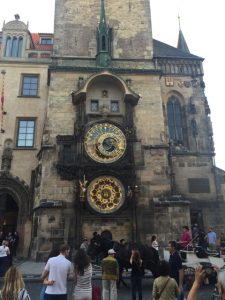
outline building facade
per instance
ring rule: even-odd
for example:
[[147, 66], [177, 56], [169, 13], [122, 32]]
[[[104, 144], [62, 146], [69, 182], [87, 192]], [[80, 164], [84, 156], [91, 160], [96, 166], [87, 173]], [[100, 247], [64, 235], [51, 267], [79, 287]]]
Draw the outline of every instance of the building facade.
[[[56, 0], [54, 41], [52, 50], [52, 34], [31, 34], [26, 25], [18, 20], [4, 24], [2, 32], [0, 66], [2, 71], [2, 86], [4, 97], [2, 113], [2, 131], [1, 135], [2, 167], [0, 182], [1, 202], [0, 217], [5, 230], [12, 225], [5, 216], [15, 207], [13, 226], [25, 237], [20, 251], [25, 255], [29, 252], [32, 258], [42, 259], [54, 245], [65, 242], [76, 248], [84, 236], [90, 238], [93, 232], [110, 230], [115, 240], [122, 238], [144, 242], [148, 242], [154, 233], [163, 241], [178, 237], [182, 226], [197, 223], [203, 228], [213, 224], [219, 232], [225, 230], [224, 213], [225, 173], [214, 166], [215, 153], [209, 106], [204, 91], [202, 58], [190, 53], [180, 29], [177, 49], [152, 38], [150, 6], [149, 0], [117, 1], [90, 0], [86, 1], [68, 0], [64, 1]], [[17, 33], [19, 23], [24, 29]]]

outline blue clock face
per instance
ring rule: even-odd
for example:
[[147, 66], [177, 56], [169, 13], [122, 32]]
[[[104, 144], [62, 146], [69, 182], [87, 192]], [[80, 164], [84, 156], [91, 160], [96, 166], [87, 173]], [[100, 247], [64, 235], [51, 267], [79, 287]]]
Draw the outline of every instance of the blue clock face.
[[99, 123], [92, 126], [87, 132], [85, 136], [84, 143], [85, 148], [86, 152], [90, 158], [97, 162], [102, 163], [112, 163], [120, 159], [124, 154], [126, 150], [126, 138], [124, 134], [121, 129], [114, 125], [110, 123], [105, 122], [103, 123]]

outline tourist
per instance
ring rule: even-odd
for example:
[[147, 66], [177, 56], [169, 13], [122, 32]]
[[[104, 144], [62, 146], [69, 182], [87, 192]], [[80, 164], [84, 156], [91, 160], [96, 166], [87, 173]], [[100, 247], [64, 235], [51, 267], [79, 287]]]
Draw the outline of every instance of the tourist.
[[207, 238], [209, 250], [213, 252], [214, 251], [216, 250], [216, 243], [217, 237], [215, 232], [214, 232], [212, 227], [209, 227], [208, 233], [207, 234]]
[[153, 235], [151, 239], [151, 245], [154, 249], [158, 251], [159, 249], [159, 245], [158, 244], [156, 235]]
[[[40, 293], [40, 297], [39, 300], [45, 300], [45, 292], [48, 285], [52, 285], [54, 282], [49, 280], [48, 277], [46, 277], [43, 282], [43, 285]], [[55, 257], [59, 255], [59, 250], [57, 247], [56, 249], [52, 249], [47, 258], [46, 263], [51, 257]]]
[[12, 232], [8, 232], [8, 234], [6, 236], [6, 240], [8, 244], [8, 246], [10, 250], [10, 254], [8, 256], [8, 263], [10, 267], [12, 264], [13, 247], [13, 243], [14, 241], [13, 237]]
[[0, 244], [1, 246], [4, 239], [5, 241], [5, 236], [3, 232], [4, 231], [0, 231]]
[[119, 266], [117, 261], [114, 257], [116, 253], [114, 249], [109, 249], [108, 252], [108, 256], [102, 260], [102, 299], [105, 300], [116, 300], [117, 298], [117, 288], [116, 283], [119, 278]]
[[169, 260], [170, 268], [170, 277], [171, 277], [175, 279], [178, 285], [180, 292], [180, 299], [182, 299], [183, 291], [183, 287], [184, 271], [182, 265], [182, 261], [180, 256], [177, 250], [177, 243], [174, 241], [170, 241], [168, 245], [169, 247], [170, 256]]
[[198, 242], [198, 246], [203, 247], [201, 248], [206, 249], [207, 247], [207, 237], [205, 232], [203, 231], [205, 230], [199, 229], [199, 235]]
[[132, 290], [131, 288], [132, 294], [132, 300], [136, 300], [136, 293], [138, 293], [138, 296], [139, 300], [142, 300], [142, 279], [144, 272], [143, 266], [143, 262], [140, 256], [140, 252], [137, 250], [132, 250], [131, 259], [130, 257], [131, 271], [131, 284]]
[[19, 235], [17, 231], [15, 231], [13, 235], [12, 251], [12, 256], [16, 258], [17, 254], [17, 250], [19, 242]]
[[48, 277], [49, 282], [51, 282], [51, 285], [47, 285], [47, 287], [45, 293], [45, 299], [48, 300], [52, 300], [56, 299], [65, 300], [67, 299], [67, 277], [70, 272], [71, 268], [71, 262], [66, 258], [69, 254], [71, 248], [67, 245], [63, 245], [60, 249], [60, 253], [58, 256], [50, 258], [47, 263], [45, 267], [42, 275], [42, 279], [44, 280]]
[[[195, 279], [191, 289], [188, 294], [187, 300], [197, 300], [197, 293], [203, 282], [205, 278], [205, 271], [202, 266], [198, 266], [195, 271]], [[223, 300], [225, 299], [225, 298], [220, 299]]]
[[183, 232], [181, 236], [180, 241], [178, 242], [180, 246], [181, 249], [187, 249], [189, 244], [190, 244], [191, 238], [189, 230], [189, 227], [187, 226], [183, 226]]
[[74, 279], [75, 283], [74, 296], [74, 300], [92, 300], [92, 286], [91, 282], [92, 276], [92, 266], [90, 262], [90, 259], [86, 253], [86, 251], [82, 249], [79, 249], [76, 254], [75, 256], [74, 263]]
[[158, 271], [159, 277], [154, 280], [153, 287], [153, 293], [152, 291], [153, 298], [163, 300], [176, 300], [176, 297], [180, 296], [179, 295], [179, 290], [178, 285], [175, 279], [169, 276], [170, 272], [170, 264], [164, 260], [159, 263]]
[[23, 280], [22, 275], [18, 269], [16, 267], [12, 266], [8, 270], [5, 275], [3, 287], [0, 293], [0, 300], [9, 300], [13, 299], [22, 300], [30, 300], [30, 297], [26, 289], [25, 290], [25, 285]]
[[116, 258], [118, 262], [119, 266], [119, 278], [117, 282], [117, 287], [119, 290], [121, 282], [125, 287], [128, 287], [127, 283], [125, 282], [123, 278], [123, 274], [127, 257], [126, 244], [125, 239], [121, 239], [119, 243], [118, 242]]
[[95, 260], [96, 263], [100, 262], [99, 261], [99, 255], [101, 244], [101, 237], [97, 232], [93, 232], [93, 236], [90, 242], [90, 255], [92, 260]]
[[0, 247], [0, 277], [4, 277], [5, 273], [7, 270], [9, 266], [8, 256], [10, 255], [10, 250], [8, 246], [6, 245], [8, 245], [7, 241], [3, 240], [2, 245]]
[[83, 249], [87, 254], [88, 250], [88, 245], [89, 247], [87, 238], [84, 238], [82, 244], [80, 245], [80, 249]]

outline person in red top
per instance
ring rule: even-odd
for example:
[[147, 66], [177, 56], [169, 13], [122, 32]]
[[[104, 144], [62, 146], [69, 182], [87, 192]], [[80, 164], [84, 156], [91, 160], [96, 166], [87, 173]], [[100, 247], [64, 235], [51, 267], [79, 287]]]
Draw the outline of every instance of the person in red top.
[[186, 249], [187, 251], [187, 246], [190, 242], [191, 241], [191, 237], [189, 231], [189, 227], [187, 226], [183, 226], [183, 232], [180, 239], [179, 244], [181, 248], [182, 249]]

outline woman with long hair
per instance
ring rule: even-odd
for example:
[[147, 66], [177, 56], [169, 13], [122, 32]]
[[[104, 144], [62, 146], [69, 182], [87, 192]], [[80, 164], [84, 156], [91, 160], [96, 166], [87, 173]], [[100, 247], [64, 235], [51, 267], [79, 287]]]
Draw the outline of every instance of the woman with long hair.
[[156, 235], [153, 235], [151, 239], [151, 245], [155, 250], [159, 251], [159, 245], [158, 244]]
[[143, 271], [143, 267], [142, 262], [143, 264], [140, 254], [141, 253], [137, 250], [132, 250], [131, 259], [130, 257], [131, 270], [131, 274], [132, 300], [136, 300], [136, 293], [138, 293], [139, 300], [142, 300], [142, 283]]
[[21, 272], [15, 267], [11, 266], [8, 270], [5, 275], [3, 287], [0, 293], [0, 299], [3, 300], [10, 300], [14, 299], [21, 300], [30, 300], [30, 297], [26, 289], [25, 290], [25, 285], [22, 276]]
[[92, 266], [90, 262], [90, 259], [86, 253], [83, 249], [79, 249], [76, 254], [75, 256], [74, 263], [74, 279], [75, 283], [74, 296], [74, 300], [92, 300], [92, 286], [91, 282], [92, 276]]

